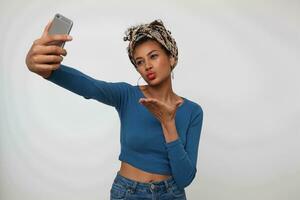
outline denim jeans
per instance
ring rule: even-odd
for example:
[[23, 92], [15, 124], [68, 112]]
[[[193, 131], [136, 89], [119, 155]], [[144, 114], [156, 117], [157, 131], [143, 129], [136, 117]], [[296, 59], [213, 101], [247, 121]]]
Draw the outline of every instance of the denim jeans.
[[165, 180], [156, 182], [145, 183], [132, 180], [122, 176], [118, 171], [117, 174], [112, 185], [110, 192], [110, 200], [186, 200], [185, 190], [178, 188], [172, 176]]

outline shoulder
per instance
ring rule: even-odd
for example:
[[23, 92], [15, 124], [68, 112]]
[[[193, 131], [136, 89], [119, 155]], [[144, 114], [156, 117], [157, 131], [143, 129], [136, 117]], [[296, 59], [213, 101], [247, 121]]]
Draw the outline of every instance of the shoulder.
[[203, 110], [201, 105], [199, 104], [201, 103], [198, 103], [185, 97], [182, 98], [185, 100], [186, 107], [189, 109], [193, 116], [201, 115], [202, 117], [203, 113]]
[[117, 82], [107, 82], [109, 83], [119, 87], [123, 89], [130, 89], [134, 87], [134, 86], [127, 82], [121, 81]]

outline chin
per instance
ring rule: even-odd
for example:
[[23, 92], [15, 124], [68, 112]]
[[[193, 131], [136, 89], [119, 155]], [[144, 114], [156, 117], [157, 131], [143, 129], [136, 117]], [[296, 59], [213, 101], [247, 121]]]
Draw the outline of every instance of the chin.
[[161, 81], [157, 80], [152, 80], [154, 81], [150, 81], [146, 82], [149, 83], [147, 84], [154, 87], [157, 86], [161, 84]]

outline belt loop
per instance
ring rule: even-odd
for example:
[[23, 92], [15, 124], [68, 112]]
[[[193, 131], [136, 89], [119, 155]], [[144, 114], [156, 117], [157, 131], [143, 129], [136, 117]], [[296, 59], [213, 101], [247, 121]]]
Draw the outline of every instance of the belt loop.
[[167, 191], [169, 192], [169, 185], [167, 181], [168, 180], [164, 180], [164, 183]]
[[135, 181], [134, 180], [133, 185], [129, 186], [129, 191], [133, 194], [135, 191], [136, 187], [138, 183]]
[[135, 190], [138, 183], [138, 182], [135, 181], [133, 185], [133, 190]]

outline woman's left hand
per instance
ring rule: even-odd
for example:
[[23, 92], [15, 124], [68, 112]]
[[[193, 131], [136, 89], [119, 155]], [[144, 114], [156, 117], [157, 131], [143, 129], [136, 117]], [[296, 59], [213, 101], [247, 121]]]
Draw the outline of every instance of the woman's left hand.
[[140, 98], [139, 103], [140, 103], [146, 107], [161, 123], [165, 123], [174, 120], [177, 108], [184, 102], [182, 100], [178, 100], [174, 105], [167, 104], [161, 101], [154, 98]]

